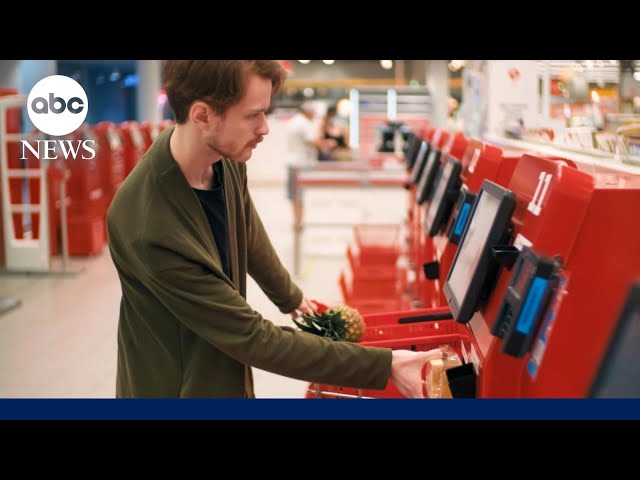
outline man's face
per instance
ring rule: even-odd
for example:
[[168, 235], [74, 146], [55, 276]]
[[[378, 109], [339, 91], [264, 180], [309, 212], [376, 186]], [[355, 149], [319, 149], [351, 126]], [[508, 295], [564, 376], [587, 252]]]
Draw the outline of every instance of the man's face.
[[250, 159], [254, 149], [269, 132], [266, 116], [266, 112], [270, 104], [272, 87], [270, 80], [252, 74], [249, 79], [245, 95], [239, 102], [228, 108], [224, 115], [220, 116], [214, 114], [211, 131], [206, 140], [209, 147], [223, 156], [238, 162], [244, 162]]

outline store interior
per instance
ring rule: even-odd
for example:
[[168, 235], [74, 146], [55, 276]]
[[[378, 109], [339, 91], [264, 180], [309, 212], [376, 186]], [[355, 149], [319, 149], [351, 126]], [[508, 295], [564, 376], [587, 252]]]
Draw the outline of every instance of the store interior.
[[[365, 324], [364, 345], [417, 350], [446, 346], [448, 356], [424, 369], [425, 398], [531, 398], [640, 397], [640, 254], [637, 209], [640, 204], [640, 60], [280, 60], [288, 78], [268, 111], [269, 132], [246, 165], [252, 199], [280, 260], [307, 296], [327, 305], [347, 305], [359, 310]], [[162, 60], [1, 60], [0, 75], [0, 398], [114, 398], [121, 286], [108, 249], [105, 218], [109, 202], [159, 134], [175, 122], [161, 83]], [[44, 136], [27, 115], [27, 97], [37, 81], [52, 74], [76, 80], [87, 94], [88, 113], [80, 128], [63, 137]], [[299, 165], [289, 151], [290, 123], [304, 105], [310, 105], [318, 132], [331, 108], [347, 142], [328, 157]], [[256, 398], [397, 398], [397, 390], [370, 391], [293, 379], [254, 368]], [[61, 157], [43, 159], [34, 145], [46, 139], [99, 145], [95, 158], [86, 162]], [[275, 324], [295, 328], [292, 318], [281, 313], [253, 279], [248, 278], [247, 303]]]

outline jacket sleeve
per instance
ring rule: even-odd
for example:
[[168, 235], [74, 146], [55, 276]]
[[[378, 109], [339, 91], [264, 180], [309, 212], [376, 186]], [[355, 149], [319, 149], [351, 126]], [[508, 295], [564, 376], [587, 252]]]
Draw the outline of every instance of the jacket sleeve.
[[277, 374], [305, 381], [326, 383], [357, 388], [384, 389], [391, 373], [391, 349], [367, 347], [349, 342], [337, 342], [295, 330], [280, 328], [253, 310], [236, 290], [221, 278], [221, 274], [195, 262], [189, 261], [166, 245], [151, 244], [145, 250], [146, 285], [150, 291], [162, 304], [170, 314], [192, 331], [226, 354], [240, 362]]
[[245, 215], [247, 226], [247, 271], [267, 296], [279, 309], [283, 313], [290, 313], [300, 305], [303, 295], [301, 289], [293, 282], [289, 273], [282, 264], [270, 240], [254, 205], [247, 187], [246, 170], [243, 174], [243, 192]]

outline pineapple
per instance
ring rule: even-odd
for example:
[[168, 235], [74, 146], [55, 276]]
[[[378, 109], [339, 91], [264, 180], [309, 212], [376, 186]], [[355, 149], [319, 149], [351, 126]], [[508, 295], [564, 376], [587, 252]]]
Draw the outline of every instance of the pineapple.
[[341, 340], [353, 342], [357, 342], [361, 341], [364, 335], [365, 323], [358, 311], [356, 309], [346, 306], [335, 306], [320, 313], [314, 314], [303, 314], [300, 322], [293, 320], [296, 325], [303, 331], [336, 340]]

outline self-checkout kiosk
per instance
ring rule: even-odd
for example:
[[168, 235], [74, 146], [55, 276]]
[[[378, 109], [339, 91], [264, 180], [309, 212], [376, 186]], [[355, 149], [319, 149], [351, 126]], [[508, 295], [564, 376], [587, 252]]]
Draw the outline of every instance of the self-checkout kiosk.
[[416, 152], [419, 147], [421, 140], [420, 136], [415, 132], [411, 131], [413, 132], [409, 132], [407, 141], [404, 144], [402, 151], [407, 169], [409, 171], [412, 165], [410, 163]]
[[613, 328], [613, 321], [629, 285], [640, 270], [640, 251], [637, 247], [640, 224], [631, 220], [635, 206], [640, 205], [640, 178], [624, 174], [588, 174], [559, 162], [523, 154], [506, 189], [485, 179], [471, 212], [452, 265], [444, 284], [444, 293], [456, 321], [467, 326], [472, 340], [470, 351], [464, 352], [465, 360], [474, 366], [478, 397], [582, 397], [587, 395], [590, 384]]
[[435, 295], [439, 298], [438, 305], [447, 305], [442, 286], [450, 268], [472, 207], [484, 179], [488, 179], [500, 185], [507, 185], [521, 155], [507, 152], [505, 155], [501, 149], [471, 138], [459, 161], [453, 154], [449, 156], [436, 181], [435, 192], [426, 212], [423, 227], [424, 234], [433, 238], [435, 248], [431, 259], [424, 259], [423, 272], [426, 279], [434, 282]]
[[[420, 178], [417, 189], [416, 203], [420, 206], [417, 212], [416, 221], [413, 225], [414, 230], [412, 234], [415, 246], [411, 257], [415, 266], [415, 282], [414, 297], [418, 307], [435, 307], [441, 304], [433, 282], [426, 278], [424, 266], [435, 259], [435, 246], [433, 237], [425, 234], [424, 228], [425, 222], [433, 222], [434, 218], [429, 217], [437, 208], [431, 209], [433, 204], [449, 205], [449, 199], [455, 197], [460, 188], [460, 160], [463, 156], [468, 144], [468, 139], [459, 133], [448, 137], [446, 143], [440, 148], [434, 148], [431, 152]], [[437, 223], [444, 222], [450, 213], [450, 209], [446, 212], [438, 213]], [[437, 190], [442, 182], [444, 190]]]
[[[463, 167], [462, 175], [467, 186], [480, 187], [468, 214], [451, 267], [444, 281], [443, 289], [448, 307], [433, 308], [365, 315], [367, 326], [364, 345], [420, 350], [448, 344], [463, 360], [463, 364], [446, 372], [454, 397], [502, 398], [564, 398], [594, 396], [637, 396], [639, 313], [638, 285], [628, 291], [640, 272], [639, 223], [634, 221], [634, 208], [640, 204], [640, 178], [625, 174], [589, 174], [579, 170], [568, 160], [542, 158], [526, 154], [514, 163], [505, 162], [498, 150], [485, 145], [487, 162], [476, 160]], [[401, 396], [390, 387], [383, 391], [362, 391], [335, 386], [310, 384], [308, 396], [325, 398], [370, 396], [376, 398]], [[500, 183], [481, 178], [494, 176]]]
[[[506, 187], [523, 152], [509, 151], [505, 152], [501, 149], [476, 140], [471, 140], [459, 161], [453, 154], [446, 158], [434, 181], [434, 194], [426, 209], [423, 225], [423, 234], [433, 238], [434, 251], [432, 259], [423, 263], [423, 271], [425, 278], [433, 282], [434, 295], [439, 298], [438, 303], [434, 303], [432, 298], [427, 299], [427, 305], [447, 305], [442, 286], [453, 261], [463, 231], [483, 180], [489, 180]], [[565, 158], [545, 156], [545, 158], [564, 163], [575, 168], [575, 164]]]
[[432, 142], [438, 142], [443, 131], [432, 128], [427, 128], [423, 137], [416, 136], [417, 140], [411, 149], [407, 152], [406, 163], [409, 178], [407, 184], [407, 188], [409, 192], [409, 207], [408, 216], [410, 225], [413, 218], [416, 214], [417, 206], [416, 198], [417, 190], [417, 184], [424, 168], [425, 163], [429, 156], [432, 146]]
[[416, 302], [419, 296], [420, 266], [419, 260], [433, 251], [433, 243], [425, 240], [421, 233], [421, 223], [423, 212], [421, 205], [429, 199], [434, 178], [438, 168], [442, 149], [449, 139], [449, 133], [440, 129], [435, 129], [430, 141], [424, 141], [421, 145], [409, 177], [409, 184], [415, 186], [410, 197], [407, 233], [407, 240], [408, 244], [407, 253], [409, 273], [407, 281], [410, 298], [416, 299], [415, 307], [421, 306]]

